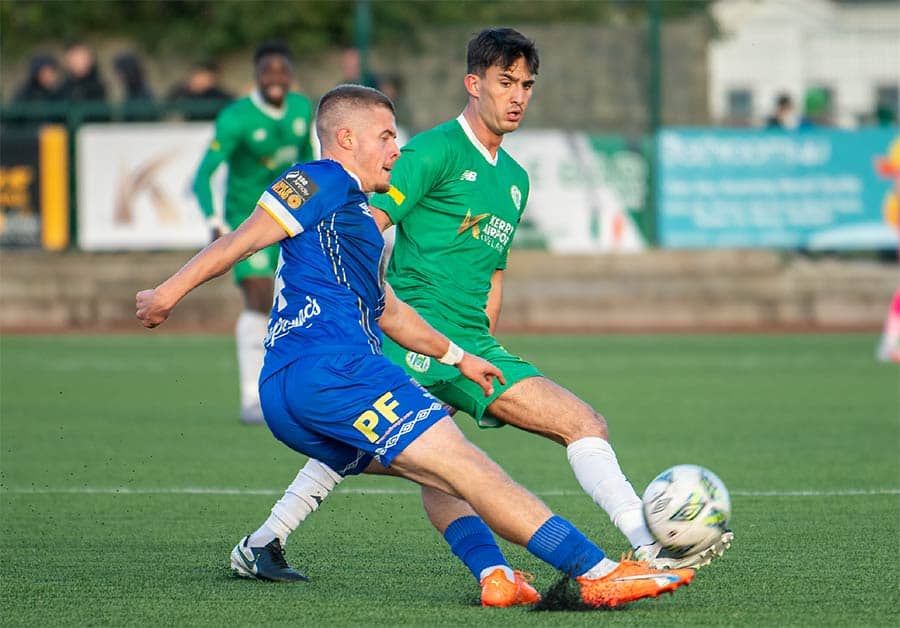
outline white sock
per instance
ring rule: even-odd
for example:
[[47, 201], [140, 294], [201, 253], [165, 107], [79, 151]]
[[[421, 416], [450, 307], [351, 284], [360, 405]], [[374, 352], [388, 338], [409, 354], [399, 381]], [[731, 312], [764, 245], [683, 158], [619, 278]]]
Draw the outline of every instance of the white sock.
[[317, 509], [321, 503], [343, 478], [329, 467], [314, 459], [310, 459], [300, 471], [286, 490], [283, 496], [273, 507], [270, 515], [260, 528], [250, 535], [249, 546], [254, 547], [263, 547], [275, 538], [279, 538], [284, 546], [288, 537], [308, 515]]
[[600, 578], [612, 572], [619, 564], [618, 562], [612, 561], [607, 558], [604, 558], [581, 576], [579, 577], [584, 577], [594, 579]]
[[260, 404], [258, 389], [258, 381], [263, 362], [265, 351], [263, 342], [267, 331], [268, 317], [261, 313], [249, 310], [243, 310], [238, 318], [235, 330], [239, 372], [241, 408], [258, 408]]
[[597, 437], [585, 437], [574, 442], [567, 447], [567, 456], [575, 475], [582, 487], [594, 501], [606, 511], [614, 525], [626, 536], [633, 547], [651, 544], [654, 540], [644, 521], [641, 501], [620, 468], [616, 456], [609, 443], [604, 439]]
[[502, 569], [504, 574], [509, 581], [515, 583], [515, 576], [513, 570], [509, 566], [501, 565], [493, 565], [482, 570], [479, 575], [479, 582], [483, 581], [483, 580], [497, 569]]

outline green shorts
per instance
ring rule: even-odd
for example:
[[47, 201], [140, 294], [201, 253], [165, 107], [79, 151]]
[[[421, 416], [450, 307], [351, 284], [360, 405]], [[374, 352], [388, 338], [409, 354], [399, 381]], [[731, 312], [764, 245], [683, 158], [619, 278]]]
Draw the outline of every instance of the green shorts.
[[383, 346], [384, 354], [395, 363], [403, 367], [407, 373], [443, 402], [472, 416], [480, 428], [503, 427], [503, 422], [486, 414], [487, 407], [508, 388], [524, 379], [542, 375], [533, 365], [510, 353], [491, 335], [485, 333], [474, 337], [452, 336], [452, 340], [465, 350], [492, 363], [502, 371], [506, 380], [505, 385], [495, 381], [493, 395], [485, 397], [481, 387], [461, 374], [457, 368], [442, 364], [435, 359], [406, 350], [385, 336]]
[[233, 276], [236, 283], [240, 284], [244, 279], [258, 277], [273, 278], [277, 267], [280, 247], [277, 243], [260, 250], [246, 259], [235, 264]]

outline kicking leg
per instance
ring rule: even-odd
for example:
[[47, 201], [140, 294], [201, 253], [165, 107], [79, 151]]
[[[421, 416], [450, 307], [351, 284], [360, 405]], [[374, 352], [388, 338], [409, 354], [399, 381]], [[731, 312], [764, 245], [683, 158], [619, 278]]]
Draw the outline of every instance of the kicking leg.
[[493, 530], [508, 540], [524, 547], [537, 557], [579, 581], [584, 601], [593, 606], [613, 606], [675, 589], [693, 579], [693, 570], [678, 570], [665, 575], [649, 568], [645, 564], [628, 561], [617, 563], [606, 558], [603, 552], [568, 521], [552, 513], [538, 498], [510, 479], [500, 467], [466, 439], [448, 416], [430, 427], [396, 456], [391, 464], [390, 472], [464, 499]]

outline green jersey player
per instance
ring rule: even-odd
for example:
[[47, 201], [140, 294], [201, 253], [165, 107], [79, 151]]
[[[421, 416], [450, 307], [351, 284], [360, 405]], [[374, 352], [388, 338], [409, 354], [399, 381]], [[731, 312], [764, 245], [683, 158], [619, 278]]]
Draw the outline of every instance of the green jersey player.
[[[517, 129], [527, 109], [538, 68], [538, 54], [533, 42], [511, 28], [493, 28], [482, 31], [469, 42], [464, 83], [469, 103], [459, 117], [411, 139], [392, 170], [392, 188], [369, 199], [371, 214], [382, 230], [396, 224], [394, 251], [386, 275], [397, 295], [416, 309], [435, 328], [454, 337], [462, 348], [491, 362], [504, 372], [506, 384], [497, 383], [487, 398], [437, 361], [405, 350], [385, 339], [385, 353], [443, 402], [467, 412], [484, 427], [506, 424], [544, 436], [566, 447], [568, 462], [584, 490], [609, 516], [641, 558], [656, 567], [699, 567], [723, 552], [733, 537], [729, 531], [717, 543], [684, 557], [669, 556], [645, 526], [641, 501], [622, 471], [609, 441], [606, 420], [579, 397], [542, 375], [534, 366], [505, 350], [492, 335], [501, 308], [503, 275], [509, 247], [528, 195], [528, 179], [523, 169], [500, 147], [504, 135]], [[432, 523], [481, 584], [483, 605], [502, 606], [530, 603], [536, 595], [521, 574], [510, 570], [489, 529], [466, 502], [440, 491], [423, 488], [423, 503]], [[258, 548], [278, 537], [282, 542], [343, 478], [318, 460], [310, 460], [249, 542]]]
[[[252, 212], [261, 193], [281, 172], [294, 163], [311, 161], [313, 155], [310, 133], [313, 106], [305, 95], [288, 91], [292, 80], [291, 54], [286, 47], [275, 43], [262, 45], [254, 55], [257, 89], [223, 109], [216, 119], [215, 135], [199, 167], [194, 183], [194, 192], [211, 228], [214, 240], [228, 230], [237, 228]], [[264, 354], [263, 344], [273, 292], [273, 278], [278, 258], [278, 246], [273, 244], [234, 266], [234, 277], [244, 296], [244, 309], [237, 321], [236, 332], [241, 398], [241, 420], [250, 423], [263, 422], [258, 396], [258, 378]], [[224, 223], [214, 212], [211, 176], [224, 162], [228, 169], [224, 206]]]

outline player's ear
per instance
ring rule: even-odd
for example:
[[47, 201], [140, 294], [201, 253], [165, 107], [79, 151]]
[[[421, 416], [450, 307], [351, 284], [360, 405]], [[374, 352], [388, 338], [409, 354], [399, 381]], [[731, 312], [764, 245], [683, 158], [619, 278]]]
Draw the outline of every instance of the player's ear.
[[471, 96], [476, 98], [479, 96], [480, 86], [480, 77], [475, 74], [467, 74], [464, 79], [464, 83], [467, 93]]
[[343, 127], [338, 129], [337, 133], [337, 137], [338, 145], [343, 148], [348, 149], [353, 149], [353, 134], [351, 128]]

